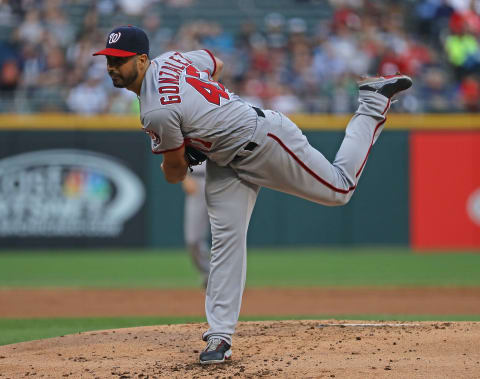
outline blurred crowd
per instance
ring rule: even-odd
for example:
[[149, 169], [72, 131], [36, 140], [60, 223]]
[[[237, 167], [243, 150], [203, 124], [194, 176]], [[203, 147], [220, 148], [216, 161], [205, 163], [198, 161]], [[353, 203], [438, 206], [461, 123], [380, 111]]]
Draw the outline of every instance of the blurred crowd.
[[357, 88], [354, 82], [363, 74], [392, 74], [398, 71], [414, 77], [414, 86], [394, 108], [400, 112], [478, 112], [480, 108], [480, 0], [382, 0], [291, 0], [292, 6], [311, 7], [313, 16], [319, 7], [330, 10], [329, 17], [318, 17], [313, 24], [300, 17], [289, 17], [288, 12], [265, 12], [261, 22], [246, 18], [236, 30], [230, 30], [221, 23], [210, 20], [183, 20], [175, 27], [166, 24], [160, 7], [175, 7], [179, 11], [199, 5], [202, 0], [0, 0], [0, 112], [70, 112], [88, 114], [138, 112], [138, 99], [128, 91], [115, 89], [106, 73], [105, 58], [92, 56], [92, 52], [103, 48], [109, 30], [126, 22], [142, 27], [149, 34], [152, 58], [167, 50], [185, 51], [204, 48], [210, 49], [226, 63], [221, 82], [255, 106], [279, 110], [286, 113], [350, 113], [357, 108]]

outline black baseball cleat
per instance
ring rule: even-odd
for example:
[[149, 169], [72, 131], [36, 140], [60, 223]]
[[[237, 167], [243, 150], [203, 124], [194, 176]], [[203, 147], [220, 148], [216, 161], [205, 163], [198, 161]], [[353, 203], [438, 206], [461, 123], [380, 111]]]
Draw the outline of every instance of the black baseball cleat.
[[358, 82], [359, 90], [363, 90], [372, 91], [380, 94], [390, 99], [395, 95], [400, 92], [409, 88], [412, 86], [412, 79], [408, 76], [398, 73], [394, 75], [372, 77], [366, 78]]
[[219, 338], [210, 338], [206, 347], [204, 351], [200, 355], [199, 359], [201, 364], [213, 364], [222, 363], [231, 358], [232, 352], [230, 349], [231, 347], [228, 343], [223, 340]]

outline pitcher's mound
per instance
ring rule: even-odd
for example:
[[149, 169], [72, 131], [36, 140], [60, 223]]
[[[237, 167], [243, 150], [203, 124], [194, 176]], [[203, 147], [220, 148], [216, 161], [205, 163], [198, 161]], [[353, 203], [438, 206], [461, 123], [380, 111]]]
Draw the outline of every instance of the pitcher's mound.
[[133, 378], [193, 378], [207, 377], [230, 378], [238, 377], [245, 378], [271, 377], [294, 378], [346, 377], [351, 378], [388, 377], [417, 378], [433, 377], [464, 378], [480, 378], [480, 323], [468, 322], [430, 322], [328, 321], [296, 321], [240, 322], [233, 343], [233, 356], [231, 361], [221, 365], [201, 366], [198, 362], [198, 356], [205, 344], [200, 338], [206, 324], [169, 325], [89, 332], [49, 339], [22, 343], [0, 347], [0, 378], [15, 378], [28, 376], [41, 377], [103, 378], [108, 377]]

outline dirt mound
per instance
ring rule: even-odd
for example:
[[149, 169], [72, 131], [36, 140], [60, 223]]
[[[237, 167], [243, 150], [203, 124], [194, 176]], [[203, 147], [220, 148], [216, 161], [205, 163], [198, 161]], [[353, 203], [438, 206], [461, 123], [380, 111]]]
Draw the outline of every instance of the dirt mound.
[[28, 376], [42, 377], [103, 378], [108, 377], [131, 378], [191, 378], [210, 377], [227, 378], [231, 377], [254, 378], [263, 377], [298, 378], [345, 377], [351, 378], [388, 377], [424, 378], [429, 377], [456, 378], [480, 378], [480, 323], [468, 322], [445, 323], [441, 322], [421, 322], [397, 323], [338, 321], [280, 321], [276, 322], [240, 322], [234, 339], [233, 358], [228, 364], [212, 366], [202, 366], [197, 363], [199, 353], [205, 345], [200, 338], [207, 324], [170, 325], [89, 332], [43, 340], [0, 346], [0, 378], [14, 378]]

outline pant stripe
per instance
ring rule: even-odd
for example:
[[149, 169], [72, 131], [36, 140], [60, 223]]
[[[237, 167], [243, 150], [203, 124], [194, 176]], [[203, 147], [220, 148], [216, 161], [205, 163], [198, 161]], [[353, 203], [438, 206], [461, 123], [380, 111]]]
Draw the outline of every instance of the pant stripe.
[[346, 194], [354, 190], [357, 186], [350, 186], [348, 190], [340, 189], [335, 187], [319, 176], [312, 170], [293, 153], [280, 139], [280, 138], [275, 135], [271, 133], [268, 133], [267, 136], [275, 140], [289, 155], [293, 157], [298, 164], [313, 177], [320, 182], [333, 191], [339, 193]]

